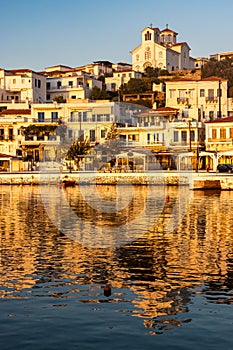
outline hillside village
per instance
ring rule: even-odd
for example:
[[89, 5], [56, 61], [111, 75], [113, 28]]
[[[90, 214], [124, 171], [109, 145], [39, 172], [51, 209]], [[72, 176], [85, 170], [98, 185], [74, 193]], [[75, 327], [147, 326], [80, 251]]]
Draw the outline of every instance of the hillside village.
[[[116, 128], [115, 133], [110, 139], [117, 138], [118, 142], [117, 150], [114, 154], [114, 167], [127, 165], [129, 170], [153, 170], [159, 167], [165, 170], [176, 169], [194, 169], [206, 169], [215, 171], [218, 163], [233, 163], [233, 100], [229, 91], [229, 82], [226, 77], [218, 76], [202, 77], [203, 68], [211, 61], [220, 62], [233, 59], [233, 52], [212, 54], [209, 58], [199, 58], [195, 59], [190, 56], [190, 46], [185, 42], [178, 43], [177, 38], [178, 34], [167, 27], [163, 29], [148, 27], [141, 30], [141, 44], [131, 51], [132, 63], [119, 62], [115, 63], [101, 60], [79, 67], [71, 67], [60, 64], [46, 68], [41, 73], [28, 69], [0, 69], [0, 171], [29, 171], [39, 169], [41, 162], [60, 161], [66, 169], [83, 170], [92, 170], [97, 168], [92, 159], [101, 149], [100, 145], [106, 143], [106, 136], [109, 130]], [[89, 156], [82, 165], [75, 157], [67, 160], [65, 145], [86, 140], [90, 143]], [[131, 167], [127, 156], [130, 150], [141, 157], [141, 161], [131, 160]], [[101, 163], [111, 162], [112, 155], [102, 151]], [[81, 153], [75, 156], [83, 158]]]

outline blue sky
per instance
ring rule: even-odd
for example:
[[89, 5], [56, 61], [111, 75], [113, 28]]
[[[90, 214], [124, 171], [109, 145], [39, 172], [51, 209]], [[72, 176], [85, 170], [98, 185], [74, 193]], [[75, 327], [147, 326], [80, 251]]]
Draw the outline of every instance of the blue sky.
[[233, 0], [198, 0], [194, 1], [174, 0], [161, 1], [153, 0], [120, 0], [116, 1], [104, 0], [40, 0], [36, 1], [28, 0], [0, 0], [1, 24], [0, 57], [0, 67], [5, 69], [28, 68], [38, 71], [53, 65], [60, 64], [76, 67], [81, 65], [90, 63], [96, 60], [108, 60], [112, 62], [122, 61], [131, 63], [130, 51], [140, 44], [142, 29], [150, 24], [163, 30], [167, 23], [170, 28], [179, 33], [177, 41], [186, 41], [191, 48], [191, 57], [207, 57], [211, 54], [218, 52], [233, 51], [233, 35], [232, 22]]

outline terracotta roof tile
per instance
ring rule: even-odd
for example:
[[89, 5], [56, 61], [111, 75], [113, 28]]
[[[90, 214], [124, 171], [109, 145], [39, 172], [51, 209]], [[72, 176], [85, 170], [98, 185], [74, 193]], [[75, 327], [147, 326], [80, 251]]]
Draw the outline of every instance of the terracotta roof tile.
[[23, 115], [29, 115], [31, 114], [31, 110], [29, 109], [7, 109], [2, 111], [1, 110], [0, 115], [20, 115], [18, 114]]
[[226, 122], [233, 123], [233, 116], [231, 116], [229, 117], [219, 118], [214, 120], [205, 122], [205, 124], [220, 123]]

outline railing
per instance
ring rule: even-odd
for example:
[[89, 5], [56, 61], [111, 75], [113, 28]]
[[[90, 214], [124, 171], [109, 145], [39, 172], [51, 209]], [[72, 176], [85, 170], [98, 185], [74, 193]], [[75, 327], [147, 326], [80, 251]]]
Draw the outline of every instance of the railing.
[[33, 118], [32, 121], [36, 123], [58, 123], [59, 121], [58, 117], [57, 119], [49, 118], [43, 119]]
[[2, 135], [0, 135], [0, 141], [12, 141], [16, 140], [16, 136]]
[[42, 141], [47, 143], [52, 142], [60, 142], [60, 136], [56, 135], [46, 136], [28, 135], [29, 136], [23, 136], [21, 140], [21, 143], [31, 143], [40, 142]]
[[218, 102], [218, 97], [211, 96], [207, 96], [209, 97], [206, 97], [206, 102]]
[[60, 90], [65, 90], [80, 89], [85, 89], [89, 87], [82, 85], [75, 85], [71, 86], [67, 85], [63, 85], [61, 86], [54, 86], [47, 88], [47, 91]]
[[184, 97], [181, 97], [177, 98], [177, 103], [186, 103], [187, 99]]

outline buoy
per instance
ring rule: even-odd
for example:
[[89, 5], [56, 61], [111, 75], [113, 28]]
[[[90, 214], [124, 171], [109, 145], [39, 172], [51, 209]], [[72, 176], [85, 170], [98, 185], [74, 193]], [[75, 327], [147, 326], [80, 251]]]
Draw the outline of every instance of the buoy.
[[107, 283], [104, 287], [104, 295], [108, 297], [111, 295], [111, 286], [108, 284]]

